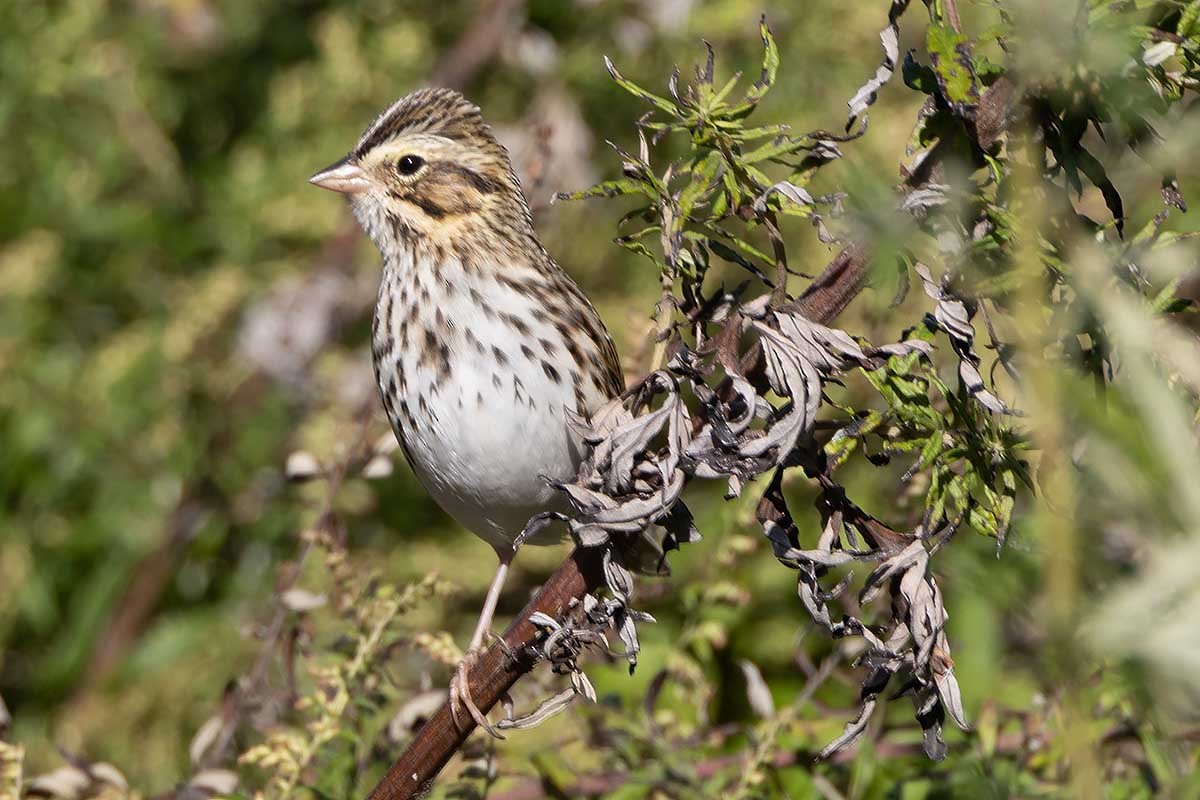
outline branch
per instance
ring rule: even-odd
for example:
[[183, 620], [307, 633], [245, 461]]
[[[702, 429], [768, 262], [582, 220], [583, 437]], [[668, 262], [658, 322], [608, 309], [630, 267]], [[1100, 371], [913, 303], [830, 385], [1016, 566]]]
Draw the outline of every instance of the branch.
[[[536, 662], [531, 646], [537, 641], [538, 630], [528, 619], [537, 611], [559, 619], [575, 602], [605, 585], [599, 550], [578, 549], [564, 562], [507, 629], [502, 640], [516, 658], [510, 659], [501, 647], [490, 647], [469, 675], [471, 695], [485, 715]], [[448, 702], [418, 731], [413, 740], [370, 795], [370, 800], [405, 800], [421, 796], [476, 726], [469, 718], [457, 730], [451, 718]], [[846, 246], [790, 306], [820, 324], [830, 324], [866, 286], [871, 249], [867, 243], [852, 243]], [[1009, 117], [1012, 83], [1002, 77], [982, 97], [975, 117], [976, 145], [988, 150], [1003, 132]], [[947, 139], [936, 145], [906, 178], [900, 189], [903, 194], [940, 177], [941, 163], [951, 149]]]
[[[484, 714], [493, 707], [521, 677], [532, 669], [536, 662], [531, 646], [537, 639], [540, 631], [528, 620], [538, 611], [558, 620], [582, 597], [604, 585], [601, 549], [577, 548], [555, 572], [505, 631], [503, 641], [512, 657], [500, 646], [491, 646], [471, 671], [469, 678], [471, 696]], [[474, 722], [465, 714], [462, 728], [455, 728], [448, 701], [424, 724], [406, 750], [392, 766], [370, 795], [371, 800], [401, 800], [422, 796], [441, 769], [475, 728]]]

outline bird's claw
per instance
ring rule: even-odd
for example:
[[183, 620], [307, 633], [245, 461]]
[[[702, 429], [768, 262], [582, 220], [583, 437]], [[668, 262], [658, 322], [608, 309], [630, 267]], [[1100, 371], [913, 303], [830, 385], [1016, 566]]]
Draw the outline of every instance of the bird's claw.
[[476, 724], [494, 738], [501, 739], [505, 738], [490, 723], [474, 702], [470, 692], [469, 672], [483, 653], [483, 648], [475, 647], [468, 650], [456, 669], [449, 686], [449, 699], [452, 719], [456, 728], [461, 728], [459, 717], [461, 710], [465, 709]]

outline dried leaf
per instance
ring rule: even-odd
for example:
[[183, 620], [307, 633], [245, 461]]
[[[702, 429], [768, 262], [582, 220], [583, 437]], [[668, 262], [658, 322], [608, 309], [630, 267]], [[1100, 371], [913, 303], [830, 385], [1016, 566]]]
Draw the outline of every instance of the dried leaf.
[[861, 86], [848, 102], [849, 113], [846, 128], [848, 131], [860, 116], [864, 115], [868, 107], [874, 103], [879, 89], [889, 81], [894, 73], [899, 55], [899, 18], [909, 6], [909, 0], [892, 0], [888, 15], [888, 25], [881, 30], [879, 37], [884, 51], [884, 57], [874, 76]]
[[392, 475], [394, 471], [394, 463], [389, 456], [382, 454], [377, 454], [370, 459], [364, 467], [362, 471], [362, 476], [369, 480], [380, 479], [388, 477]]
[[187, 786], [210, 797], [231, 795], [238, 790], [239, 779], [237, 773], [232, 770], [213, 768], [199, 771], [189, 779]]
[[305, 613], [323, 607], [328, 602], [325, 594], [318, 594], [299, 588], [292, 588], [280, 594], [280, 602], [285, 608], [298, 613]]
[[527, 715], [517, 718], [503, 719], [496, 723], [497, 728], [505, 730], [522, 730], [536, 727], [550, 718], [560, 713], [568, 707], [577, 694], [573, 686], [545, 700], [532, 712]]
[[93, 781], [87, 772], [75, 765], [66, 765], [47, 773], [30, 779], [27, 784], [27, 793], [32, 796], [39, 796], [64, 800], [78, 800], [87, 794]]
[[913, 268], [921, 280], [926, 294], [937, 302], [933, 317], [938, 326], [948, 334], [953, 348], [960, 361], [960, 377], [969, 394], [988, 411], [999, 414], [1009, 414], [1013, 413], [1004, 403], [986, 388], [978, 368], [980, 360], [973, 348], [975, 333], [970, 321], [971, 315], [964, 302], [946, 293], [933, 279], [928, 267], [918, 262]]
[[88, 766], [92, 779], [106, 784], [124, 792], [128, 792], [129, 784], [123, 773], [109, 762], [96, 762]]
[[198, 766], [207, 763], [210, 749], [215, 743], [225, 727], [225, 721], [222, 715], [217, 714], [211, 717], [202, 724], [193, 737], [189, 745], [189, 757], [193, 766]]
[[303, 482], [322, 475], [322, 467], [316, 457], [310, 452], [301, 450], [292, 452], [287, 458], [284, 471], [287, 480], [295, 482]]
[[446, 701], [446, 691], [441, 689], [430, 689], [410, 696], [397, 710], [388, 723], [387, 728], [388, 739], [393, 742], [401, 742], [407, 740], [423, 721], [432, 717]]
[[759, 669], [754, 663], [748, 660], [740, 660], [738, 664], [744, 675], [746, 682], [747, 699], [751, 707], [760, 718], [767, 719], [773, 718], [776, 712], [774, 702], [770, 690]]

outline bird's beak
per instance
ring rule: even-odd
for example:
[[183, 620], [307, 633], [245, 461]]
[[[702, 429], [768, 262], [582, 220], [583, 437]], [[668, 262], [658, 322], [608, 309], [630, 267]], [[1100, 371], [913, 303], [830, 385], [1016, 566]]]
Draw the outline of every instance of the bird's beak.
[[345, 194], [355, 194], [367, 191], [370, 187], [370, 183], [365, 173], [349, 155], [319, 171], [308, 180], [312, 184], [333, 191]]

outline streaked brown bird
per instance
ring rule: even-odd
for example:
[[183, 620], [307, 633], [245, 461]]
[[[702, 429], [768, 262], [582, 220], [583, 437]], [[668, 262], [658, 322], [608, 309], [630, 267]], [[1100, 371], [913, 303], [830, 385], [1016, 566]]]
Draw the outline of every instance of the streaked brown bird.
[[[370, 124], [350, 154], [311, 177], [312, 184], [345, 194], [357, 219], [383, 255], [383, 270], [371, 337], [375, 374], [387, 417], [415, 473], [442, 509], [493, 547], [500, 562], [465, 657], [451, 681], [450, 700], [456, 721], [463, 706], [483, 729], [496, 734], [469, 695], [468, 672], [481, 653], [514, 550], [515, 541], [533, 515], [563, 505], [546, 479], [567, 480], [575, 474], [585, 450], [568, 423], [568, 414], [589, 415], [624, 389], [621, 369], [613, 343], [594, 307], [538, 240], [526, 200], [505, 148], [493, 137], [478, 108], [455, 91], [425, 88], [401, 98]], [[544, 537], [534, 543], [552, 543], [561, 537]]]

